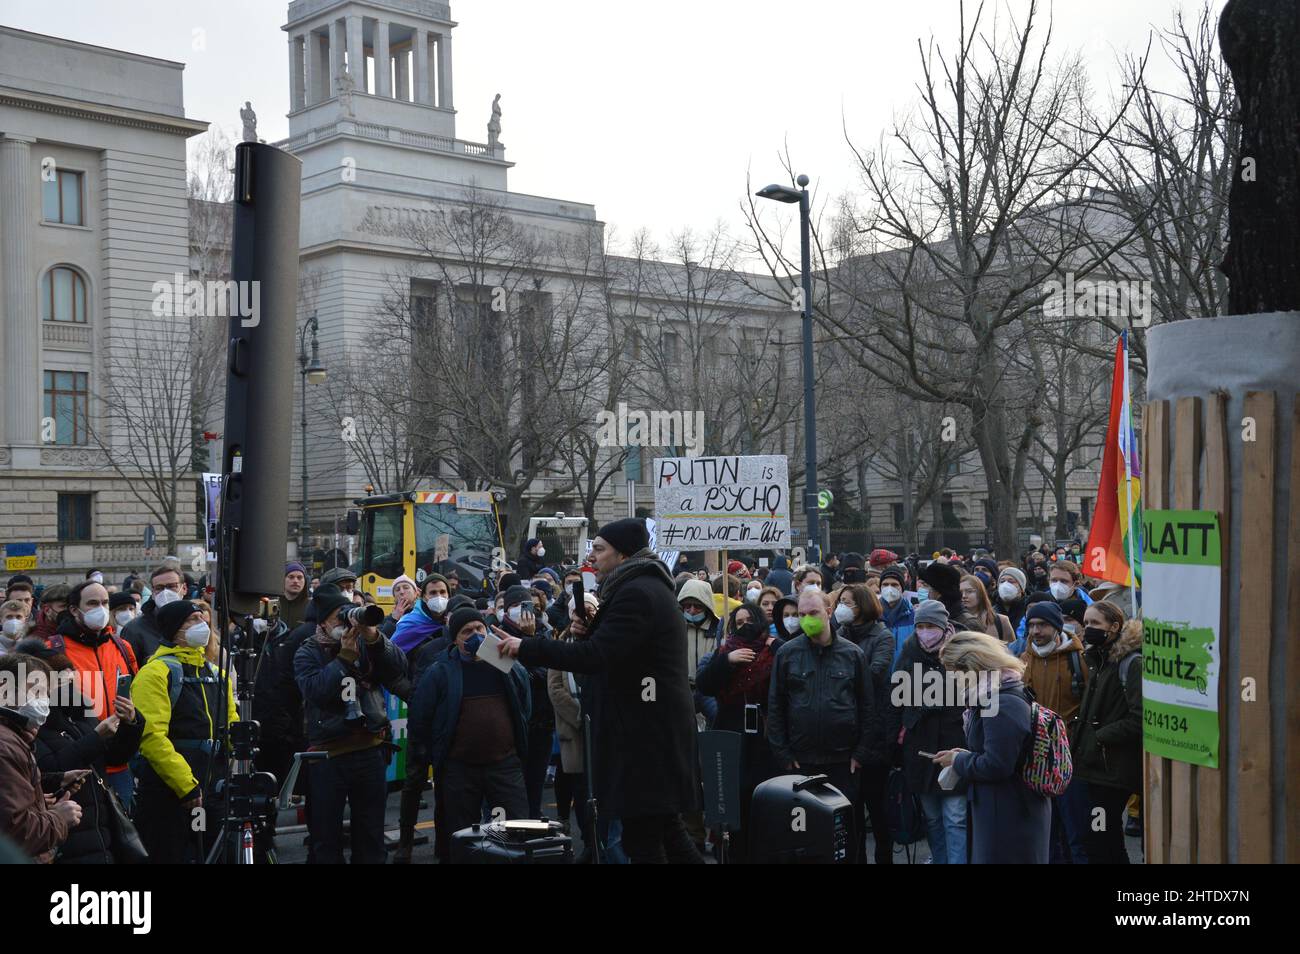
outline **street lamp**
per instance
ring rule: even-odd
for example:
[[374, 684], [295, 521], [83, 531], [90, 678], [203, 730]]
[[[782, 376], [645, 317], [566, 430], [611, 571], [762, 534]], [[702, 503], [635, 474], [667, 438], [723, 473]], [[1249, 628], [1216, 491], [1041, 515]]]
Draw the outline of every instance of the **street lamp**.
[[[302, 494], [299, 539], [299, 559], [303, 559], [303, 554], [307, 547], [308, 511], [308, 497], [306, 384], [322, 384], [326, 379], [328, 373], [319, 360], [317, 335], [318, 325], [316, 312], [314, 310], [300, 329], [298, 361], [303, 382], [301, 421], [301, 456], [302, 460], [301, 489]], [[309, 328], [311, 332], [311, 355], [309, 360], [306, 351], [306, 334]]]
[[810, 206], [808, 189], [809, 177], [801, 174], [797, 178], [798, 189], [776, 184], [767, 186], [755, 193], [759, 197], [785, 203], [800, 203], [802, 294], [802, 335], [806, 468], [804, 507], [807, 519], [808, 545], [808, 560], [813, 563], [820, 561], [820, 511], [818, 497], [812, 321], [811, 297]]

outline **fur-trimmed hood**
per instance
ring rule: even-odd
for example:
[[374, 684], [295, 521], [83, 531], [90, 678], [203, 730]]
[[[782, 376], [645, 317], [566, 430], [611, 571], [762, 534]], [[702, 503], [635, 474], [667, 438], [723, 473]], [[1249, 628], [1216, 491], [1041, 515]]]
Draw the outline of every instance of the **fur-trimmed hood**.
[[1143, 627], [1141, 618], [1127, 620], [1121, 629], [1119, 637], [1108, 648], [1108, 659], [1112, 662], [1117, 662], [1133, 652], [1141, 650], [1143, 638]]

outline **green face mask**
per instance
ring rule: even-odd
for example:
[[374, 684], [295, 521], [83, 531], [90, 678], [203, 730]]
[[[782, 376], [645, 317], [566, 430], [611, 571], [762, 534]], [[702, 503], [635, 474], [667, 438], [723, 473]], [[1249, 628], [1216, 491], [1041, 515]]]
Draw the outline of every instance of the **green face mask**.
[[820, 617], [814, 616], [800, 616], [800, 626], [804, 633], [810, 638], [814, 638], [820, 635], [825, 627], [823, 621]]

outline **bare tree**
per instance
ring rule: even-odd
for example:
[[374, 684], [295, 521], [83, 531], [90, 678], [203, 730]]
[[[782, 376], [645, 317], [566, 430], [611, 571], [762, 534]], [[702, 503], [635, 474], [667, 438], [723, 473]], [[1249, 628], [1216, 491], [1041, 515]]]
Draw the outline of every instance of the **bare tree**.
[[[453, 479], [467, 489], [493, 488], [505, 494], [505, 513], [511, 537], [522, 539], [529, 515], [549, 511], [573, 486], [573, 479], [558, 468], [561, 451], [571, 446], [574, 433], [592, 427], [591, 393], [604, 365], [604, 341], [588, 334], [588, 317], [601, 309], [599, 272], [559, 270], [557, 260], [599, 262], [599, 255], [573, 251], [594, 237], [549, 237], [515, 220], [493, 195], [471, 188], [463, 201], [424, 214], [410, 222], [404, 234], [419, 254], [418, 266], [409, 273], [393, 276], [377, 320], [377, 332], [410, 356], [409, 392], [395, 397], [409, 406], [406, 439], [416, 451], [417, 472]], [[550, 485], [540, 496], [529, 496], [544, 478]]]
[[[190, 278], [202, 283], [229, 280], [233, 214], [233, 146], [219, 127], [215, 126], [192, 144], [189, 160], [188, 193], [190, 264]], [[190, 356], [190, 384], [195, 407], [195, 425], [202, 432], [219, 433], [224, 425], [222, 414], [224, 408], [228, 330], [225, 320], [214, 319], [195, 322], [190, 329], [192, 334], [186, 350]], [[194, 470], [201, 471], [209, 466], [206, 440], [197, 440], [195, 444]]]
[[[951, 53], [918, 43], [922, 70], [919, 108], [895, 127], [874, 153], [853, 149], [868, 202], [863, 212], [846, 202], [844, 213], [853, 223], [851, 242], [837, 229], [831, 247], [816, 245], [824, 287], [813, 297], [818, 321], [841, 343], [858, 342], [861, 366], [910, 399], [966, 409], [985, 477], [991, 530], [998, 553], [1013, 553], [1025, 471], [1036, 432], [1044, 420], [1038, 406], [1043, 380], [1023, 345], [1029, 337], [1043, 333], [1039, 325], [1047, 282], [1067, 269], [1084, 276], [1102, 267], [1129, 236], [1123, 231], [1101, 240], [1083, 202], [1095, 184], [1087, 165], [1116, 124], [1089, 123], [1084, 78], [1078, 59], [1050, 62], [1051, 30], [1038, 28], [1038, 2], [1030, 2], [1023, 21], [1005, 34], [996, 22], [985, 28], [982, 3], [968, 24], [965, 2], [960, 7], [960, 45]], [[783, 270], [787, 259], [759, 232], [773, 269]]]
[[[1216, 48], [1215, 15], [1206, 1], [1191, 23], [1182, 11], [1176, 11], [1173, 25], [1159, 35], [1159, 48], [1175, 70], [1175, 87], [1160, 91], [1148, 85], [1142, 60], [1127, 54], [1121, 62], [1124, 86], [1132, 90], [1133, 106], [1107, 137], [1106, 148], [1090, 154], [1087, 167], [1103, 186], [1089, 197], [1089, 205], [1100, 213], [1116, 217], [1135, 237], [1115, 255], [1115, 271], [1147, 278], [1152, 282], [1152, 320], [1156, 322], [1222, 314], [1228, 306], [1228, 280], [1218, 267], [1226, 252], [1228, 196], [1232, 181], [1240, 127], [1232, 118], [1236, 100], [1231, 77]], [[1146, 359], [1145, 338], [1138, 323], [1130, 340], [1135, 375], [1145, 377]], [[1131, 324], [1124, 316], [1101, 316], [1114, 335]], [[1093, 353], [1104, 358], [1113, 337], [1107, 337]]]
[[113, 371], [102, 377], [103, 388], [92, 395], [97, 414], [92, 414], [88, 423], [89, 437], [102, 454], [103, 468], [113, 471], [162, 528], [168, 552], [176, 552], [181, 495], [192, 496], [196, 476], [194, 464], [196, 447], [201, 435], [194, 422], [207, 419], [213, 409], [204, 405], [191, 389], [189, 363], [186, 359], [192, 335], [190, 323], [182, 319], [153, 320], [149, 335], [123, 334], [108, 342], [108, 351], [116, 356]]

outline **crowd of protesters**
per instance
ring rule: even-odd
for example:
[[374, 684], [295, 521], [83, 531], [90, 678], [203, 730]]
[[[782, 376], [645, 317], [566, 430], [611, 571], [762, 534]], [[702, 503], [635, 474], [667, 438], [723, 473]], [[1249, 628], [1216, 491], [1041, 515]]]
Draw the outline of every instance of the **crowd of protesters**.
[[[586, 567], [548, 563], [543, 542], [528, 539], [515, 564], [466, 593], [454, 571], [393, 581], [391, 612], [379, 625], [365, 625], [350, 608], [374, 602], [346, 567], [313, 578], [302, 563], [287, 564], [278, 618], [259, 633], [252, 714], [261, 726], [256, 768], [284, 781], [298, 752], [324, 754], [304, 762], [292, 802], [304, 809], [312, 863], [410, 863], [431, 778], [435, 856], [449, 862], [451, 834], [491, 817], [542, 818], [549, 780], [563, 830], [582, 834], [583, 860], [700, 863], [722, 843], [702, 815], [695, 732], [715, 729], [740, 734], [740, 828], [728, 832], [726, 861], [745, 862], [753, 852], [749, 802], [755, 787], [781, 774], [824, 775], [852, 804], [851, 858], [887, 865], [918, 832], [900, 832], [899, 818], [911, 807], [929, 844], [929, 863], [1126, 863], [1125, 827], [1135, 825], [1141, 761], [1141, 626], [1124, 611], [1127, 590], [1086, 580], [1078, 566], [1079, 547], [1034, 549], [1015, 563], [982, 551], [901, 557], [887, 550], [829, 555], [821, 564], [792, 565], [784, 553], [709, 570], [682, 560], [670, 570], [651, 549], [643, 522], [623, 519], [600, 529]], [[237, 708], [227, 657], [204, 591], [172, 560], [110, 586], [96, 570], [74, 587], [13, 576], [0, 606], [0, 741], [0, 833], [34, 860], [58, 863], [199, 862], [213, 849]], [[1037, 795], [1021, 779], [1034, 702], [1060, 715], [1068, 729], [1075, 772], [1063, 795]], [[978, 674], [997, 684], [997, 701], [897, 693], [900, 682], [948, 674]], [[404, 749], [397, 846], [384, 844], [388, 763]], [[389, 712], [394, 698], [409, 705], [406, 738], [395, 738]], [[506, 665], [486, 665], [479, 648], [491, 635]], [[586, 569], [600, 582], [578, 604], [574, 586]], [[593, 795], [600, 807], [594, 827], [587, 807]]]

